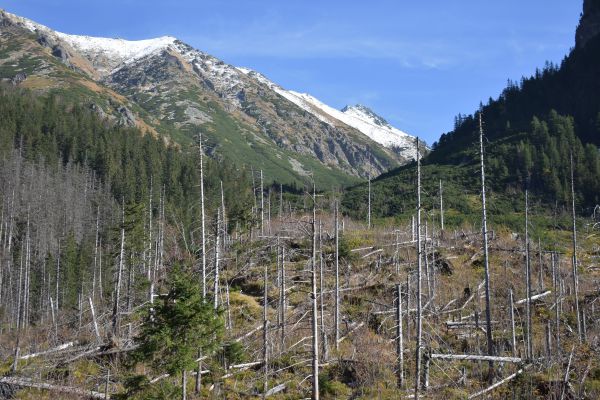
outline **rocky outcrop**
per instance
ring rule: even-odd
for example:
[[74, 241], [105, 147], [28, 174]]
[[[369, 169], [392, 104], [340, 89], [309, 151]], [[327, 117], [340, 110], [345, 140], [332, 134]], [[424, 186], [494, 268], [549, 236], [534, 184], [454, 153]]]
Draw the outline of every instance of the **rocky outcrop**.
[[583, 48], [589, 40], [600, 34], [600, 0], [584, 0], [583, 7], [583, 12], [576, 33], [576, 48]]
[[19, 72], [21, 73], [17, 73], [12, 79], [11, 77], [11, 83], [13, 86], [17, 86], [18, 85], [27, 79], [27, 75], [23, 72]]
[[132, 127], [136, 126], [136, 119], [134, 114], [128, 108], [124, 106], [117, 107], [117, 111], [120, 115], [119, 123], [124, 126], [128, 126]]

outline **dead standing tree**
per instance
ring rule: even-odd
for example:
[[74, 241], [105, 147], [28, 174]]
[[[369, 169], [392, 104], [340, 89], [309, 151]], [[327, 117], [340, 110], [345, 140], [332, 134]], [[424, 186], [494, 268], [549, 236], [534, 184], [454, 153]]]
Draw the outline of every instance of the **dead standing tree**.
[[[480, 155], [481, 183], [482, 219], [482, 236], [483, 242], [485, 285], [486, 326], [487, 350], [488, 356], [494, 356], [493, 345], [490, 302], [490, 280], [489, 265], [488, 242], [487, 217], [486, 202], [485, 171], [484, 157], [483, 136], [482, 115], [480, 111], [479, 116]], [[493, 361], [490, 361], [489, 381], [493, 380]]]
[[414, 387], [415, 393], [415, 399], [419, 399], [421, 355], [422, 323], [422, 305], [421, 292], [422, 258], [421, 231], [421, 166], [419, 146], [419, 140], [417, 136], [416, 140], [417, 178], [417, 200], [416, 209], [417, 213], [416, 226], [417, 277], [416, 304], [416, 312], [417, 310], [416, 321], [415, 376], [415, 383]]
[[316, 255], [317, 241], [316, 218], [316, 188], [313, 181], [313, 190], [312, 231], [312, 245], [311, 268], [311, 283], [312, 289], [311, 293], [312, 309], [312, 400], [319, 400], [319, 383], [318, 379], [319, 369], [318, 330], [318, 318], [317, 295], [317, 281], [316, 270], [317, 266]]
[[572, 266], [573, 286], [575, 297], [575, 308], [577, 319], [578, 338], [580, 343], [585, 342], [582, 324], [582, 320], [579, 305], [579, 285], [577, 265], [578, 262], [577, 257], [577, 231], [576, 224], [575, 201], [574, 178], [573, 156], [571, 152], [570, 157], [571, 187], [572, 213], [572, 249], [573, 253], [572, 258]]

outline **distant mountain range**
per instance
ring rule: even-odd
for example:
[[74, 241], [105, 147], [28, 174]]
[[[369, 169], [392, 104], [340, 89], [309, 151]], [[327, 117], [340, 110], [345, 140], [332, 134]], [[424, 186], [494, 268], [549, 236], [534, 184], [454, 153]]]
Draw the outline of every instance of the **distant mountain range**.
[[256, 169], [263, 169], [268, 179], [285, 183], [302, 182], [311, 174], [320, 187], [348, 184], [370, 175], [374, 176], [413, 160], [415, 156], [415, 138], [391, 125], [364, 105], [358, 105], [337, 110], [309, 95], [284, 89], [257, 72], [229, 65], [172, 37], [133, 41], [65, 34], [5, 11], [0, 11], [0, 78], [26, 88], [59, 94], [87, 104], [104, 118], [118, 124], [134, 126], [182, 147], [191, 146], [197, 133], [203, 133], [209, 155], [229, 162], [249, 165]]

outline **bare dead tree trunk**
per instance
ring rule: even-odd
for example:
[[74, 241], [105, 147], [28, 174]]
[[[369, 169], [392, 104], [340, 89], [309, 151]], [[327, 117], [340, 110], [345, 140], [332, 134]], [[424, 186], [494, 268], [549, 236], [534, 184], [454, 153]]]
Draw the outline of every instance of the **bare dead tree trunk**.
[[397, 364], [397, 384], [400, 389], [404, 387], [404, 357], [403, 340], [402, 307], [401, 284], [396, 284], [396, 342]]
[[334, 326], [334, 342], [335, 350], [338, 351], [339, 349], [339, 341], [340, 337], [339, 333], [340, 315], [340, 304], [339, 281], [339, 206], [338, 201], [336, 198], [335, 207], [335, 226], [334, 230], [335, 234], [335, 293]]
[[100, 207], [98, 204], [96, 214], [96, 221], [95, 242], [93, 268], [92, 290], [91, 297], [95, 298], [96, 289], [97, 281], [97, 259], [98, 255], [99, 237], [99, 227]]
[[268, 235], [271, 236], [272, 235], [271, 220], [271, 188], [270, 186], [267, 192], [268, 193], [267, 198], [267, 219], [268, 231]]
[[230, 303], [230, 290], [229, 283], [228, 279], [225, 280], [226, 286], [226, 297], [227, 317], [227, 321], [226, 328], [230, 333], [233, 327], [232, 324], [231, 310]]
[[264, 191], [263, 172], [261, 168], [260, 173], [260, 198], [261, 218], [261, 236], [264, 236], [265, 232], [264, 231]]
[[422, 278], [422, 256], [421, 233], [421, 166], [418, 136], [415, 140], [416, 144], [417, 172], [417, 202], [416, 209], [417, 213], [416, 224], [417, 270], [416, 309], [417, 308], [416, 322], [415, 377], [415, 383], [414, 387], [415, 393], [415, 399], [419, 398], [421, 372], [420, 370], [421, 366], [422, 314], [421, 282]]
[[[480, 151], [481, 184], [482, 212], [482, 230], [484, 253], [485, 294], [486, 316], [486, 327], [487, 351], [489, 356], [494, 356], [493, 345], [491, 315], [490, 286], [489, 260], [488, 247], [487, 213], [486, 206], [485, 168], [484, 161], [483, 135], [482, 118], [481, 111], [479, 114]], [[490, 382], [493, 378], [493, 364], [490, 360], [490, 371], [489, 376]]]
[[218, 294], [219, 296], [219, 281], [220, 277], [219, 274], [220, 252], [221, 218], [221, 209], [219, 208], [217, 212], [216, 232], [215, 239], [215, 267], [214, 290], [214, 296], [213, 300], [214, 304], [214, 308], [217, 309], [219, 301]]
[[544, 277], [543, 256], [542, 251], [541, 240], [538, 236], [539, 261], [539, 269], [538, 274], [539, 272], [538, 283], [538, 289], [541, 294], [544, 290], [544, 283], [543, 279]]
[[265, 399], [268, 388], [268, 308], [268, 263], [265, 262], [264, 271], [264, 278], [263, 285], [264, 283], [263, 294], [263, 374], [263, 389], [262, 398]]
[[279, 197], [279, 216], [280, 222], [283, 218], [283, 193], [282, 184], [280, 184]]
[[328, 350], [327, 333], [325, 328], [324, 311], [324, 283], [323, 279], [324, 269], [324, 262], [322, 240], [322, 222], [323, 221], [319, 220], [319, 292], [320, 314], [321, 333], [322, 355], [321, 355], [323, 362], [326, 362], [328, 358]]
[[123, 200], [122, 211], [121, 243], [120, 248], [119, 264], [117, 276], [117, 280], [115, 286], [115, 296], [112, 317], [112, 333], [114, 337], [118, 337], [119, 325], [119, 307], [122, 276], [124, 266], [125, 246], [125, 232], [124, 209], [124, 202]]
[[220, 183], [221, 197], [221, 206], [222, 224], [223, 240], [223, 244], [224, 252], [228, 243], [228, 229], [226, 213], [225, 200], [224, 195], [223, 182], [221, 179]]
[[442, 182], [440, 178], [439, 183], [439, 187], [440, 207], [440, 225], [442, 232], [444, 229], [444, 217], [443, 198], [443, 191]]
[[285, 328], [286, 322], [286, 280], [285, 257], [285, 246], [282, 245], [281, 250], [281, 279], [280, 283], [281, 287], [280, 293], [281, 325], [281, 350], [283, 351], [285, 348], [285, 336], [286, 332]]
[[148, 229], [149, 236], [148, 237], [148, 249], [146, 277], [149, 284], [148, 293], [148, 300], [152, 305], [154, 302], [154, 276], [153, 272], [154, 268], [154, 265], [152, 257], [153, 247], [154, 249], [153, 240], [153, 211], [152, 207], [153, 193], [153, 180], [151, 176], [149, 197], [148, 224], [149, 228]]
[[[56, 270], [56, 275], [55, 280], [56, 278], [55, 297], [55, 306], [56, 312], [58, 315], [59, 302], [59, 296], [60, 274], [60, 269], [61, 253], [61, 249], [60, 238], [58, 241], [57, 259]], [[57, 315], [56, 315], [57, 318], [59, 316]]]
[[531, 276], [530, 253], [530, 249], [528, 228], [529, 224], [528, 213], [528, 192], [526, 189], [525, 194], [525, 238], [526, 272], [525, 276], [526, 282], [526, 341], [527, 359], [531, 361], [533, 353], [531, 335], [532, 326], [531, 311]]
[[97, 342], [100, 343], [101, 342], [101, 338], [95, 313], [95, 311], [93, 302], [92, 297], [89, 297], [88, 299], [90, 307], [92, 318], [94, 330], [95, 335], [96, 335]]
[[580, 343], [585, 341], [582, 325], [581, 315], [579, 307], [579, 290], [578, 270], [577, 247], [577, 231], [576, 222], [575, 201], [574, 178], [573, 156], [571, 152], [570, 159], [571, 181], [572, 218], [572, 249], [573, 253], [572, 258], [572, 272], [575, 300], [575, 306], [577, 318], [578, 339]]
[[311, 295], [312, 307], [312, 400], [319, 400], [319, 381], [318, 379], [319, 372], [318, 327], [318, 318], [317, 295], [317, 282], [316, 271], [317, 267], [316, 256], [317, 241], [316, 218], [316, 188], [313, 182], [313, 207], [312, 230], [312, 246], [311, 269], [311, 281], [312, 291]]
[[516, 334], [515, 329], [514, 304], [514, 301], [513, 292], [510, 288], [509, 295], [510, 316], [511, 326], [511, 342], [513, 358], [517, 356]]
[[369, 170], [368, 181], [368, 205], [367, 222], [368, 228], [370, 231], [371, 227], [371, 175]]
[[559, 273], [557, 273], [557, 259], [556, 253], [552, 252], [551, 255], [552, 270], [553, 280], [554, 302], [555, 308], [555, 327], [556, 333], [555, 338], [557, 353], [557, 360], [560, 356], [560, 309], [559, 298], [560, 294]]
[[203, 153], [202, 140], [202, 135], [200, 132], [199, 137], [199, 143], [200, 165], [200, 183], [201, 217], [201, 229], [202, 263], [201, 267], [202, 291], [202, 295], [203, 299], [206, 299], [207, 292], [206, 255], [206, 243], [205, 220], [205, 210], [204, 187]]
[[423, 256], [425, 263], [425, 271], [427, 287], [427, 300], [429, 301], [432, 297], [432, 291], [431, 278], [429, 261], [428, 252], [428, 236], [429, 236], [427, 219], [425, 219], [425, 241], [423, 245], [424, 252]]

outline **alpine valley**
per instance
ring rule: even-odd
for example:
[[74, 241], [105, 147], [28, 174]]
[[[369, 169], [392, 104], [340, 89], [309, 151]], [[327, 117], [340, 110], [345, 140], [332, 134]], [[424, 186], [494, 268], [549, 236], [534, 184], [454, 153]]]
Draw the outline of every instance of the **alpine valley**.
[[311, 174], [319, 188], [350, 184], [368, 176], [374, 176], [415, 159], [414, 137], [393, 127], [365, 106], [346, 107], [340, 111], [326, 105], [309, 95], [284, 89], [257, 72], [233, 66], [194, 48], [173, 37], [132, 41], [65, 34], [7, 12], [0, 10], [0, 77], [24, 88], [60, 94], [90, 107], [103, 118], [118, 124], [138, 127], [143, 131], [180, 146], [191, 146], [201, 132], [208, 156], [263, 170], [267, 179], [285, 184], [302, 183]]

